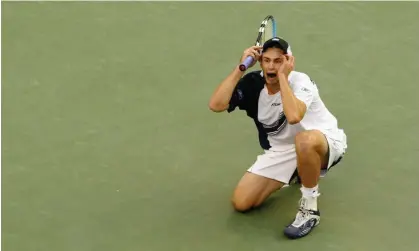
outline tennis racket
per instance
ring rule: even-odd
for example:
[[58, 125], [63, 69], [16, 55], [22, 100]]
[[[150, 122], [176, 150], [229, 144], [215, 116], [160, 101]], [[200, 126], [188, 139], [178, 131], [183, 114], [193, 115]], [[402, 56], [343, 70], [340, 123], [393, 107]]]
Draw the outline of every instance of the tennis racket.
[[[272, 15], [268, 15], [261, 23], [258, 34], [255, 44], [255, 46], [261, 46], [268, 40], [274, 37], [276, 37], [276, 23], [274, 18]], [[249, 56], [239, 65], [239, 70], [243, 71], [247, 70], [249, 66], [253, 63], [253, 57]]]

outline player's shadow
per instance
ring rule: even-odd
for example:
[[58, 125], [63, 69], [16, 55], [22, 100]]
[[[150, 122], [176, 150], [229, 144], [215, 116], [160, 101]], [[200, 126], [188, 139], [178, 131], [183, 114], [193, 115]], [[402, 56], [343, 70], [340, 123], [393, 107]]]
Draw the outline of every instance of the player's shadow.
[[264, 237], [268, 235], [278, 238], [284, 238], [282, 233], [284, 229], [289, 223], [293, 221], [297, 212], [299, 199], [301, 198], [301, 193], [299, 189], [299, 185], [295, 184], [289, 187], [281, 189], [272, 195], [259, 207], [243, 213], [232, 210], [232, 212], [227, 222], [227, 227], [237, 233], [244, 236], [248, 236], [253, 238], [257, 236]]

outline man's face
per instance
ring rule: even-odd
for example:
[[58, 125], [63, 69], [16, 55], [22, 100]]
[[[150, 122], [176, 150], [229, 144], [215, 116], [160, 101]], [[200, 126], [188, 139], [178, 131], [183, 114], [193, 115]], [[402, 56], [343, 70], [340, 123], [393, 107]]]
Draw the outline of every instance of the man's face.
[[272, 85], [279, 84], [279, 80], [277, 74], [277, 72], [279, 68], [282, 63], [282, 60], [281, 55], [285, 55], [281, 49], [277, 48], [270, 48], [263, 52], [262, 55], [260, 63], [262, 70], [263, 70], [265, 79], [267, 84]]

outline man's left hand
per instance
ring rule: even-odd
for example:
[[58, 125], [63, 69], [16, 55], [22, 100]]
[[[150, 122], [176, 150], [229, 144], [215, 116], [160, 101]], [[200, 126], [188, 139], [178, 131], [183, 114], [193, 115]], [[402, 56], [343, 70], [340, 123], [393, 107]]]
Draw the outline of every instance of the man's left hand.
[[282, 63], [279, 68], [278, 71], [278, 77], [280, 74], [284, 74], [287, 78], [289, 76], [290, 72], [294, 70], [294, 64], [295, 60], [293, 56], [289, 55], [282, 55]]

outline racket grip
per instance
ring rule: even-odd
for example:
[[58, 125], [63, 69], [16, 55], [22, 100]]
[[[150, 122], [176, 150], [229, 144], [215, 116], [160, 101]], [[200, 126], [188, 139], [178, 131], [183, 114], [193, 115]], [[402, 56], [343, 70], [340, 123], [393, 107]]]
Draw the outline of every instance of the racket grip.
[[251, 64], [252, 64], [254, 59], [252, 58], [254, 57], [249, 56], [243, 61], [244, 62], [240, 64], [239, 67], [240, 70], [243, 71], [247, 70], [250, 65]]

